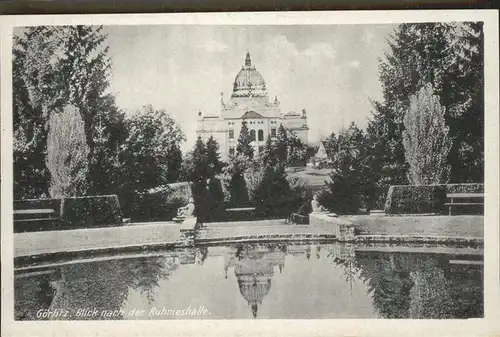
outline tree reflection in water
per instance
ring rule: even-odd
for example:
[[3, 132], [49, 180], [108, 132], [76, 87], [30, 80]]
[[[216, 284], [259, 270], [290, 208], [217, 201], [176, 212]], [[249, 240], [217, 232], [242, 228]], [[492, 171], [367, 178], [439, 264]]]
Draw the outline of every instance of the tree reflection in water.
[[14, 307], [14, 320], [30, 320], [47, 319], [44, 317], [36, 317], [37, 311], [49, 309], [56, 290], [55, 290], [51, 284], [52, 277], [49, 275], [42, 275], [35, 277], [15, 278], [14, 290], [15, 288], [14, 297], [15, 295]]
[[[60, 280], [54, 281], [57, 291], [53, 292], [39, 290], [46, 282], [42, 276], [33, 276], [16, 283], [16, 303], [20, 304], [16, 308], [16, 319], [30, 319], [36, 311], [46, 308], [53, 310], [58, 309], [67, 310], [69, 316], [53, 318], [54, 319], [96, 320], [114, 319], [121, 319], [122, 315], [110, 317], [104, 316], [93, 316], [77, 315], [78, 310], [87, 308], [91, 309], [96, 308], [100, 313], [104, 310], [113, 311], [122, 309], [131, 289], [138, 289], [150, 304], [154, 302], [155, 290], [158, 286], [158, 282], [163, 279], [167, 279], [177, 268], [174, 258], [167, 256], [156, 256], [130, 259], [120, 259], [94, 262], [90, 263], [77, 263], [60, 267]], [[50, 302], [50, 306], [43, 305]], [[48, 293], [50, 298], [46, 298]]]
[[178, 267], [178, 266], [173, 257], [160, 256], [156, 257], [147, 257], [135, 259], [129, 267], [131, 282], [131, 288], [140, 290], [141, 294], [146, 298], [149, 304], [153, 304], [155, 301], [155, 291], [158, 286], [159, 281], [168, 279], [171, 275]]
[[466, 318], [483, 316], [483, 295], [481, 283], [476, 281], [483, 278], [482, 268], [477, 266], [454, 266], [449, 264], [450, 255], [371, 252], [361, 252], [357, 251], [355, 260], [347, 260], [334, 257], [333, 261], [338, 265], [342, 266], [346, 275], [346, 280], [352, 280], [356, 276], [363, 280], [368, 287], [368, 293], [372, 295], [373, 306], [379, 316], [385, 318], [410, 318], [414, 319], [447, 318]]

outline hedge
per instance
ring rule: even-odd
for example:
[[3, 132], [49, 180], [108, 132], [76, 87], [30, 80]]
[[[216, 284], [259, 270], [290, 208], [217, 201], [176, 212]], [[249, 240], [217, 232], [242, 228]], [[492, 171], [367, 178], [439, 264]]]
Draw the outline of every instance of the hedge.
[[444, 211], [444, 205], [447, 199], [446, 194], [451, 193], [480, 193], [484, 191], [484, 184], [455, 184], [417, 185], [396, 185], [390, 186], [387, 196], [385, 207], [386, 214], [411, 214], [434, 213], [440, 213]]
[[167, 189], [161, 190], [151, 193], [136, 193], [132, 202], [132, 207], [130, 215], [133, 221], [169, 221], [177, 215], [178, 208], [187, 204], [188, 198], [173, 195], [171, 191]]
[[93, 196], [77, 197], [63, 198], [61, 201], [61, 212], [60, 219], [64, 222], [64, 228], [83, 228], [106, 227], [116, 226], [122, 224], [122, 215], [118, 198], [116, 195], [106, 195], [102, 196]]

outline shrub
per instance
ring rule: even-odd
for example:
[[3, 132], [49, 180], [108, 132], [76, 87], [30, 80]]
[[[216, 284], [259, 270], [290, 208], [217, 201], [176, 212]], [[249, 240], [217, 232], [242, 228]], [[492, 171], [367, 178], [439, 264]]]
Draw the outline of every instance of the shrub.
[[120, 208], [118, 197], [115, 195], [107, 195], [103, 196], [91, 196], [81, 197], [63, 198], [61, 201], [61, 219], [65, 224], [65, 228], [82, 228], [105, 227], [118, 225], [122, 223], [122, 214]]

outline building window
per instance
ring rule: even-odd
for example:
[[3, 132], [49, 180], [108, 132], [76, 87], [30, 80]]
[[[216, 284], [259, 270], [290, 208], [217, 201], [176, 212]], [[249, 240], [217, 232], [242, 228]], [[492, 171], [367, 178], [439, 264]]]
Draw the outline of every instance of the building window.
[[264, 133], [262, 129], [260, 130], [258, 130], [258, 139], [259, 141], [263, 141], [264, 139]]
[[235, 151], [235, 148], [234, 147], [230, 147], [229, 149], [229, 153], [230, 155], [234, 155]]
[[250, 132], [251, 140], [254, 141], [256, 140], [256, 135], [255, 130], [251, 130]]
[[276, 130], [277, 129], [273, 128], [271, 130], [271, 137], [276, 137]]
[[264, 147], [263, 146], [259, 146], [258, 149], [259, 154], [263, 152], [264, 151]]
[[235, 130], [231, 129], [229, 131], [229, 139], [234, 139], [234, 131]]

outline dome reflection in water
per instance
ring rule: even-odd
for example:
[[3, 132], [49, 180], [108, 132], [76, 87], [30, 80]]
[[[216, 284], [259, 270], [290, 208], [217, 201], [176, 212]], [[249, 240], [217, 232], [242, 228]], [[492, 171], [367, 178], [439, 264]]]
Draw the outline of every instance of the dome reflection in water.
[[[160, 252], [156, 256], [117, 258], [92, 262], [77, 262], [64, 265], [27, 269], [15, 273], [15, 318], [19, 320], [48, 319], [241, 319], [263, 318], [290, 319], [376, 318], [470, 318], [483, 316], [483, 278], [482, 251], [470, 248], [429, 247], [408, 249], [404, 247], [368, 247], [337, 244], [309, 244], [295, 245], [277, 243], [273, 244], [244, 244], [195, 248]], [[37, 317], [39, 310], [53, 311], [62, 309], [69, 314], [64, 317]], [[113, 315], [101, 315], [102, 311]]]

